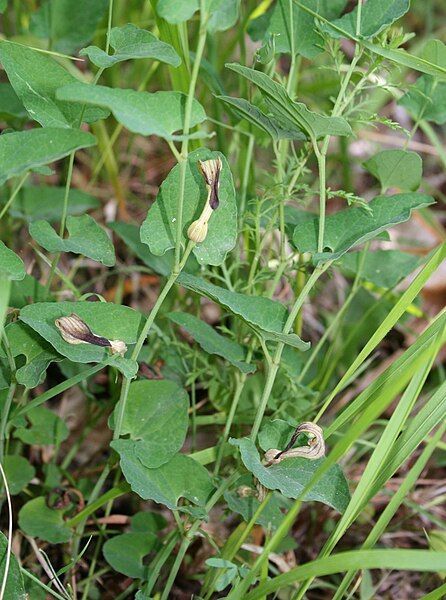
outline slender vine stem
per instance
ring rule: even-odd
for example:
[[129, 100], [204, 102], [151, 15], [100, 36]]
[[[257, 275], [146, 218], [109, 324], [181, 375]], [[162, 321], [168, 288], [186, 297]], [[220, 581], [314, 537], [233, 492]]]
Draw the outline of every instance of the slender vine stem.
[[25, 182], [29, 175], [29, 172], [26, 172], [23, 176], [19, 181], [17, 185], [14, 189], [10, 197], [0, 212], [0, 220], [4, 216], [9, 209]]

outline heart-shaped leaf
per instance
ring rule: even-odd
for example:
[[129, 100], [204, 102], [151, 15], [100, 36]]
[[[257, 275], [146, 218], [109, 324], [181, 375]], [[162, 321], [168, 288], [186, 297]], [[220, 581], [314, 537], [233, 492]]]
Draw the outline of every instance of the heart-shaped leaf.
[[314, 214], [311, 221], [306, 219], [294, 228], [293, 242], [300, 252], [309, 252], [314, 254], [314, 261], [331, 260], [339, 258], [351, 248], [367, 241], [393, 226], [408, 220], [413, 210], [422, 208], [435, 203], [432, 197], [417, 193], [406, 193], [390, 196], [379, 196], [373, 199], [368, 205], [372, 213], [365, 213], [363, 209], [358, 207], [351, 207], [328, 216], [325, 223], [324, 240], [324, 249], [331, 249], [317, 254], [319, 218]]
[[[231, 172], [225, 157], [220, 153], [201, 148], [189, 154], [186, 170], [186, 176], [183, 211], [183, 231], [182, 242], [186, 244], [186, 238], [185, 233], [190, 224], [199, 217], [206, 202], [207, 192], [203, 176], [200, 172], [198, 161], [220, 158], [222, 162], [219, 193], [220, 204], [210, 217], [208, 232], [204, 241], [195, 246], [193, 252], [200, 264], [220, 265], [225, 259], [228, 252], [235, 247], [237, 235], [237, 211], [234, 186]], [[180, 166], [176, 164], [162, 184], [156, 200], [150, 209], [141, 228], [141, 241], [147, 244], [152, 252], [156, 255], [162, 255], [168, 250], [175, 247], [178, 197], [180, 193]]]
[[46, 54], [31, 49], [23, 45], [7, 41], [0, 41], [0, 60], [17, 95], [23, 103], [31, 118], [38, 121], [43, 127], [78, 128], [81, 117], [84, 122], [91, 123], [108, 115], [101, 109], [88, 107], [84, 108], [74, 103], [66, 102], [56, 99], [56, 89], [64, 85], [77, 81], [78, 80], [51, 57]]
[[[9, 214], [13, 217], [17, 217], [30, 222], [42, 219], [52, 222], [60, 221], [62, 216], [63, 210], [65, 191], [65, 187], [49, 186], [42, 185], [40, 186], [29, 186], [22, 188], [18, 196], [9, 210]], [[89, 210], [100, 207], [100, 202], [95, 198], [89, 194], [77, 189], [69, 189], [68, 198], [67, 215], [83, 215]]]
[[32, 328], [21, 322], [13, 322], [6, 327], [5, 331], [9, 344], [12, 356], [15, 358], [19, 356], [25, 356], [27, 362], [18, 368], [15, 375], [18, 383], [30, 389], [35, 387], [43, 382], [47, 368], [51, 362], [59, 362], [64, 358], [55, 351], [51, 345], [35, 332]]
[[427, 75], [422, 75], [417, 80], [415, 84], [409, 88], [408, 92], [397, 102], [405, 108], [406, 108], [415, 121], [424, 120], [433, 122], [439, 125], [446, 123], [446, 82], [436, 82], [434, 77]]
[[350, 252], [341, 257], [339, 264], [342, 270], [351, 275], [355, 275], [360, 270], [362, 278], [382, 288], [391, 289], [411, 273], [412, 273], [419, 264], [419, 258], [415, 255], [410, 254], [395, 250], [377, 250], [373, 252], [369, 252], [364, 256], [362, 252]]
[[420, 186], [422, 175], [422, 161], [420, 156], [415, 152], [396, 149], [392, 149], [379, 152], [364, 163], [365, 168], [380, 181], [382, 192], [384, 192], [390, 188], [398, 188], [402, 191], [415, 191]]
[[179, 325], [190, 335], [196, 340], [202, 349], [210, 354], [220, 356], [232, 364], [245, 373], [251, 373], [257, 370], [255, 366], [244, 362], [246, 355], [246, 350], [241, 345], [225, 336], [221, 335], [212, 327], [204, 321], [190, 314], [177, 312], [168, 314], [169, 319]]
[[[271, 490], [278, 490], [285, 496], [289, 498], [298, 498], [311, 479], [316, 470], [325, 459], [311, 460], [304, 458], [288, 458], [279, 463], [266, 467], [262, 464], [259, 454], [253, 442], [248, 438], [230, 439], [230, 443], [239, 448], [242, 461], [247, 469], [257, 478], [262, 485]], [[350, 500], [350, 495], [346, 479], [342, 471], [338, 465], [332, 465], [305, 497], [304, 501], [317, 501], [328, 505], [340, 512], [344, 512]]]
[[69, 234], [69, 238], [61, 238], [47, 221], [39, 220], [30, 224], [29, 229], [29, 233], [33, 239], [49, 252], [71, 252], [85, 256], [101, 263], [107, 266], [113, 266], [115, 263], [115, 258], [114, 247], [107, 234], [96, 222], [90, 215], [85, 215], [81, 216], [67, 216], [66, 226]]
[[70, 54], [90, 41], [93, 37], [108, 7], [108, 0], [76, 0], [48, 0], [41, 4], [40, 8], [31, 14], [30, 31], [37, 37], [51, 40], [51, 49], [64, 53]]
[[351, 127], [343, 117], [331, 117], [312, 112], [302, 103], [294, 102], [288, 94], [284, 86], [277, 83], [264, 73], [238, 64], [232, 63], [225, 66], [248, 79], [258, 87], [268, 107], [282, 128], [286, 130], [298, 128], [304, 133], [307, 139], [318, 139], [328, 135], [348, 136], [352, 135]]
[[25, 427], [17, 427], [14, 433], [14, 437], [30, 445], [34, 444], [43, 446], [46, 445], [53, 445], [57, 446], [68, 437], [69, 432], [67, 427], [63, 420], [52, 411], [42, 406], [29, 409], [26, 416], [31, 426]]
[[[358, 36], [362, 38], [372, 38], [391, 25], [405, 14], [410, 9], [410, 0], [369, 0], [362, 5]], [[357, 19], [358, 7], [356, 6], [353, 10], [338, 19], [333, 21], [334, 26], [347, 32], [352, 36], [356, 36], [357, 32]], [[333, 38], [338, 38], [342, 37], [339, 31], [328, 24], [323, 26], [323, 30], [329, 33]]]
[[207, 282], [203, 279], [187, 274], [183, 272], [178, 279], [178, 283], [191, 290], [210, 298], [227, 309], [232, 313], [240, 317], [257, 332], [266, 339], [271, 339], [285, 343], [306, 351], [311, 344], [302, 340], [295, 334], [282, 334], [288, 315], [288, 311], [281, 303], [262, 296], [251, 296], [231, 291]]
[[[156, 135], [168, 140], [182, 140], [182, 134], [175, 135], [175, 132], [183, 130], [186, 100], [186, 95], [180, 92], [168, 91], [160, 91], [153, 93], [123, 89], [80, 83], [74, 83], [60, 88], [56, 95], [58, 99], [107, 108], [111, 111], [116, 119], [130, 131], [144, 135]], [[201, 123], [207, 118], [202, 106], [198, 101], [193, 99], [190, 124], [191, 128]]]
[[106, 560], [114, 570], [131, 578], [146, 579], [148, 574], [148, 567], [143, 564], [143, 558], [155, 547], [157, 540], [155, 535], [146, 532], [142, 533], [130, 532], [110, 538], [106, 541], [103, 547], [103, 553]]
[[171, 65], [175, 67], [180, 66], [181, 60], [179, 56], [171, 45], [161, 41], [148, 31], [140, 28], [132, 24], [126, 24], [125, 26], [112, 28], [110, 34], [110, 45], [115, 51], [112, 55], [108, 54], [96, 46], [90, 46], [81, 50], [79, 54], [88, 57], [92, 63], [101, 68], [107, 68], [117, 63], [131, 59], [136, 59], [151, 58]]
[[70, 344], [63, 339], [59, 330], [55, 324], [56, 319], [73, 314], [77, 315], [89, 326], [93, 333], [111, 340], [120, 340], [128, 345], [136, 342], [143, 320], [142, 315], [128, 307], [111, 303], [81, 301], [83, 302], [45, 302], [32, 304], [24, 307], [20, 313], [20, 319], [35, 330], [61, 354], [74, 362], [85, 363], [96, 362], [114, 366], [121, 370], [126, 376], [131, 378], [135, 376], [138, 367], [135, 362], [117, 355], [111, 355], [108, 349], [90, 344]]
[[11, 250], [0, 240], [0, 278], [12, 281], [19, 281], [24, 279], [26, 273], [24, 264], [20, 257], [18, 256]]
[[204, 467], [188, 456], [181, 454], [177, 454], [168, 462], [157, 468], [149, 468], [143, 465], [134, 450], [134, 446], [128, 446], [125, 450], [121, 449], [120, 458], [121, 467], [125, 478], [132, 488], [141, 498], [154, 501], [165, 505], [171, 509], [178, 508], [178, 501], [182, 496], [197, 505], [203, 507], [214, 489], [208, 472]]
[[19, 513], [19, 526], [26, 534], [32, 537], [37, 537], [45, 541], [55, 544], [67, 542], [72, 536], [72, 532], [65, 524], [63, 517], [63, 511], [50, 508], [47, 506], [45, 498], [40, 496], [26, 503], [21, 509]]
[[10, 495], [17, 495], [24, 489], [35, 476], [35, 470], [25, 457], [17, 455], [8, 455], [4, 457], [3, 465], [9, 489]]
[[[130, 439], [121, 439], [113, 441], [110, 445], [120, 454], [125, 454], [131, 453], [140, 459], [143, 465], [150, 468], [157, 468], [170, 460], [182, 447], [187, 433], [189, 400], [186, 391], [171, 380], [142, 380], [131, 383], [121, 430], [121, 435], [129, 434]], [[119, 407], [119, 402], [115, 409], [115, 420]]]
[[0, 136], [0, 185], [12, 177], [16, 176], [36, 167], [47, 164], [64, 157], [76, 150], [95, 145], [96, 139], [92, 134], [78, 130], [47, 127], [49, 128], [28, 130], [21, 132], [7, 133]]

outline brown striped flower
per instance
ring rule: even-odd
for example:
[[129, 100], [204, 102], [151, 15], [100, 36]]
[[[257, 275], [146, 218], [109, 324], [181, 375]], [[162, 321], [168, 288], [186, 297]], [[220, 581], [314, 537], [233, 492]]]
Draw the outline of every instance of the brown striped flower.
[[116, 354], [124, 355], [127, 349], [126, 345], [123, 341], [117, 340], [110, 340], [104, 337], [94, 334], [86, 323], [73, 312], [70, 316], [62, 317], [55, 320], [55, 325], [59, 330], [63, 339], [68, 343], [73, 344], [90, 344], [102, 347], [109, 347], [112, 354]]
[[208, 223], [213, 211], [217, 209], [219, 205], [219, 193], [220, 175], [222, 167], [221, 158], [199, 161], [200, 168], [206, 184], [208, 193], [206, 203], [199, 218], [192, 223], [188, 229], [188, 238], [195, 243], [200, 243], [204, 241], [207, 235], [208, 229]]
[[[302, 457], [314, 460], [321, 458], [325, 455], [325, 445], [323, 431], [317, 424], [310, 422], [304, 422], [297, 427], [285, 449], [281, 451], [277, 449], [270, 449], [265, 454], [265, 459], [267, 462], [267, 466], [278, 463], [287, 458]], [[292, 447], [301, 433], [306, 433], [309, 437], [307, 445], [294, 448]]]

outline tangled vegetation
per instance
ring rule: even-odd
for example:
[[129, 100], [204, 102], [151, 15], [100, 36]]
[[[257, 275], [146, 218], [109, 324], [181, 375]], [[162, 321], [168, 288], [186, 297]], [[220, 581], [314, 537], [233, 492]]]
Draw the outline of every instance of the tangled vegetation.
[[0, 471], [1, 477], [0, 600], [194, 599], [440, 599], [446, 596], [445, 470], [446, 358], [445, 192], [446, 54], [442, 1], [385, 0], [0, 0], [1, 22], [0, 55]]

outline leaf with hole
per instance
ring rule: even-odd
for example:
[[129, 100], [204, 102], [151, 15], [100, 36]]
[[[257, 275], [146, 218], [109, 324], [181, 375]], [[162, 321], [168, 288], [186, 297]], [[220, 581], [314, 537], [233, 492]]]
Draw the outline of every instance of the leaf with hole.
[[[259, 454], [253, 442], [248, 437], [239, 439], [230, 439], [230, 443], [239, 448], [243, 464], [259, 481], [262, 485], [271, 490], [279, 490], [285, 497], [297, 499], [318, 468], [325, 459], [311, 460], [302, 457], [285, 459], [281, 462], [267, 467], [262, 464]], [[330, 506], [339, 512], [344, 512], [350, 500], [350, 495], [347, 482], [341, 468], [337, 465], [333, 465], [328, 470], [313, 487], [303, 500], [321, 502]]]
[[99, 363], [114, 366], [123, 372], [126, 376], [131, 378], [135, 376], [137, 369], [137, 364], [133, 361], [117, 355], [111, 355], [109, 349], [90, 344], [70, 344], [64, 340], [55, 324], [55, 320], [75, 313], [89, 326], [93, 333], [111, 340], [120, 340], [127, 344], [135, 344], [143, 323], [143, 316], [136, 311], [128, 307], [105, 302], [93, 302], [85, 301], [73, 302], [63, 301], [58, 303], [52, 302], [44, 302], [32, 304], [24, 307], [20, 313], [20, 319], [32, 328], [46, 340], [62, 355], [74, 362], [85, 363]]
[[21, 132], [7, 133], [0, 136], [0, 185], [12, 177], [18, 176], [31, 169], [51, 163], [64, 157], [77, 150], [95, 145], [96, 139], [92, 134], [82, 131], [68, 129], [47, 127], [49, 128], [28, 130]]
[[362, 252], [350, 252], [342, 256], [338, 263], [342, 271], [352, 276], [357, 274], [361, 265], [361, 277], [365, 280], [370, 282], [382, 288], [391, 289], [416, 269], [420, 262], [418, 256], [395, 250], [375, 250], [377, 251], [367, 253], [364, 257]]
[[395, 149], [381, 151], [363, 163], [364, 167], [375, 177], [379, 180], [381, 187], [383, 193], [390, 188], [397, 188], [401, 191], [415, 191], [420, 186], [422, 175], [422, 161], [420, 156], [415, 152]]
[[[167, 140], [181, 140], [184, 136], [174, 133], [183, 130], [184, 124], [186, 101], [186, 95], [180, 92], [172, 91], [159, 91], [153, 93], [79, 83], [75, 83], [62, 87], [57, 91], [56, 95], [59, 100], [70, 101], [80, 105], [97, 106], [109, 109], [120, 123], [132, 132], [146, 136], [151, 135], [156, 135]], [[203, 122], [207, 118], [201, 103], [193, 99], [190, 123], [191, 128]]]
[[228, 290], [210, 283], [205, 280], [182, 272], [178, 279], [178, 283], [189, 289], [207, 297], [226, 308], [232, 313], [241, 318], [260, 335], [266, 339], [273, 339], [306, 351], [309, 347], [309, 343], [304, 341], [295, 334], [282, 334], [288, 315], [288, 311], [281, 303], [262, 296], [251, 296]]
[[0, 240], [0, 278], [12, 281], [19, 281], [24, 279], [26, 273], [24, 264], [20, 257], [10, 249]]
[[15, 359], [24, 356], [26, 361], [16, 361], [17, 370], [15, 376], [18, 383], [30, 389], [35, 387], [43, 382], [48, 366], [53, 362], [60, 362], [64, 358], [55, 351], [51, 345], [47, 342], [30, 327], [18, 321], [9, 324], [5, 329], [5, 333], [8, 339], [11, 353]]
[[112, 28], [110, 34], [110, 45], [114, 50], [114, 54], [108, 54], [103, 50], [95, 46], [90, 46], [81, 50], [79, 54], [82, 56], [88, 56], [89, 60], [98, 67], [103, 68], [108, 68], [120, 62], [132, 59], [139, 59], [150, 58], [176, 67], [181, 64], [181, 60], [179, 56], [171, 45], [161, 41], [150, 32], [140, 28], [132, 24], [127, 24], [123, 26]]
[[319, 114], [309, 110], [303, 103], [293, 101], [288, 94], [285, 87], [276, 82], [263, 72], [245, 67], [236, 63], [232, 63], [225, 66], [252, 82], [258, 87], [264, 99], [265, 103], [282, 128], [286, 130], [298, 128], [304, 133], [306, 138], [317, 140], [327, 135], [348, 136], [352, 135], [351, 127], [343, 117], [331, 117]]
[[52, 509], [47, 506], [45, 497], [40, 496], [29, 501], [21, 508], [18, 518], [19, 526], [24, 533], [32, 537], [36, 537], [53, 544], [66, 543], [72, 536], [72, 532], [65, 524], [63, 516], [63, 510]]
[[32, 222], [29, 227], [29, 232], [31, 236], [37, 243], [50, 252], [70, 252], [83, 255], [107, 266], [113, 266], [115, 263], [115, 255], [113, 245], [104, 229], [98, 225], [92, 217], [88, 215], [67, 217], [66, 225], [69, 236], [68, 238], [61, 238], [47, 221], [41, 220]]
[[70, 54], [90, 41], [93, 37], [108, 8], [108, 0], [46, 0], [31, 16], [30, 30], [36, 37], [46, 39], [51, 43], [51, 49], [63, 53]]
[[[223, 165], [220, 177], [219, 198], [220, 204], [210, 217], [208, 231], [205, 240], [194, 247], [193, 252], [200, 264], [220, 265], [225, 259], [228, 252], [235, 247], [237, 236], [237, 210], [234, 186], [231, 172], [226, 159], [223, 154], [202, 148], [189, 153], [186, 169], [185, 191], [184, 193], [182, 242], [184, 247], [188, 241], [185, 234], [190, 224], [200, 216], [207, 199], [207, 191], [204, 179], [199, 167], [198, 161], [220, 158]], [[147, 244], [154, 255], [162, 255], [168, 250], [175, 247], [178, 197], [180, 193], [180, 165], [176, 165], [162, 183], [155, 202], [149, 210], [146, 218], [141, 227], [141, 241]]]
[[77, 104], [56, 99], [56, 90], [60, 87], [78, 80], [47, 54], [31, 49], [23, 45], [7, 41], [0, 41], [0, 60], [17, 95], [23, 103], [31, 118], [37, 121], [44, 127], [78, 128], [81, 119], [87, 123], [91, 123], [107, 116], [107, 112], [97, 108], [88, 106], [85, 109]]
[[3, 465], [9, 489], [10, 495], [17, 495], [28, 485], [35, 475], [35, 470], [34, 468], [25, 457], [18, 455], [6, 455], [3, 461]]
[[[130, 384], [124, 417], [121, 428], [121, 435], [129, 435], [129, 439], [120, 439], [111, 442], [111, 446], [120, 454], [131, 454], [138, 458], [145, 467], [156, 468], [166, 463], [180, 450], [184, 443], [188, 426], [188, 417], [189, 399], [185, 390], [172, 381], [166, 380], [141, 380]], [[119, 412], [120, 404], [115, 406], [114, 419], [115, 424]]]
[[407, 221], [411, 216], [413, 210], [423, 208], [434, 203], [433, 198], [424, 194], [414, 193], [405, 193], [389, 196], [379, 196], [373, 199], [368, 205], [371, 210], [371, 214], [358, 207], [351, 207], [330, 215], [326, 219], [324, 235], [324, 252], [317, 253], [319, 219], [315, 214], [310, 221], [306, 219], [295, 227], [293, 237], [293, 242], [300, 252], [308, 252], [315, 254], [313, 258], [315, 262], [338, 259], [351, 248], [372, 239], [382, 232], [397, 224]]
[[205, 352], [222, 357], [230, 363], [238, 368], [242, 373], [253, 373], [256, 369], [255, 365], [244, 362], [246, 357], [246, 349], [235, 341], [218, 333], [214, 328], [204, 321], [191, 314], [176, 312], [168, 314], [168, 318], [175, 323], [179, 325], [195, 340]]

